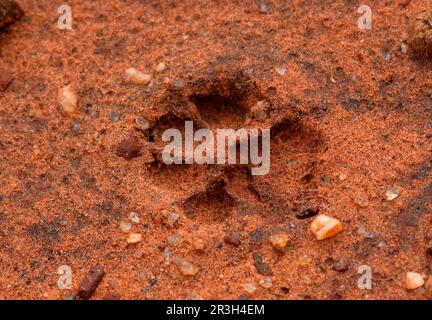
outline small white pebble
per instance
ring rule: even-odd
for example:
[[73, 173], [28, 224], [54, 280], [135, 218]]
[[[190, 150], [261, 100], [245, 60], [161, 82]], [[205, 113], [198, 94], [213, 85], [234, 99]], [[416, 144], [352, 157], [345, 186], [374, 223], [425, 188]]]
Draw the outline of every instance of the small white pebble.
[[64, 87], [60, 90], [59, 97], [59, 102], [61, 106], [62, 110], [63, 113], [69, 116], [70, 116], [74, 115], [77, 111], [78, 103], [78, 98], [72, 86], [73, 85], [69, 85]]
[[284, 76], [286, 73], [287, 69], [284, 67], [279, 67], [275, 68], [275, 70], [279, 75]]
[[135, 244], [141, 241], [142, 241], [142, 235], [137, 233], [133, 233], [129, 234], [129, 235], [127, 239], [127, 243], [130, 244]]
[[180, 215], [174, 212], [170, 211], [168, 214], [167, 218], [167, 222], [169, 226], [174, 227], [175, 223], [177, 222], [180, 217]]
[[340, 173], [339, 176], [339, 180], [343, 181], [347, 179], [347, 175], [344, 173]]
[[272, 287], [272, 281], [270, 277], [264, 277], [264, 278], [259, 281], [261, 282], [259, 282], [262, 287], [267, 289]]
[[385, 194], [388, 201], [392, 201], [392, 200], [396, 199], [403, 190], [403, 188], [398, 186], [392, 186], [394, 187], [390, 187], [386, 190]]
[[152, 80], [153, 76], [150, 74], [146, 74], [141, 72], [134, 68], [130, 68], [125, 71], [126, 81], [126, 82], [138, 85], [147, 85]]
[[135, 124], [137, 129], [144, 131], [148, 129], [149, 129], [150, 125], [148, 121], [148, 120], [145, 119], [141, 117], [136, 117], [135, 120]]
[[130, 212], [129, 217], [130, 220], [134, 223], [140, 223], [140, 217], [139, 213], [135, 212]]
[[123, 221], [121, 221], [119, 225], [120, 228], [123, 233], [127, 233], [131, 230], [132, 226], [131, 224]]
[[421, 274], [414, 272], [407, 272], [405, 280], [406, 289], [409, 290], [414, 290], [419, 288], [423, 286], [425, 282]]
[[324, 215], [320, 215], [315, 218], [311, 224], [310, 229], [315, 236], [317, 240], [323, 240], [335, 236], [342, 231], [342, 227], [341, 222], [337, 219]]
[[159, 73], [160, 73], [166, 70], [166, 66], [165, 63], [161, 62], [155, 67], [155, 71]]
[[244, 287], [244, 288], [246, 292], [251, 294], [255, 292], [257, 290], [257, 286], [256, 283], [252, 282], [251, 283], [247, 283]]
[[169, 236], [168, 236], [167, 240], [168, 244], [169, 244], [173, 246], [175, 246], [179, 244], [181, 240], [181, 236], [177, 235], [171, 235]]

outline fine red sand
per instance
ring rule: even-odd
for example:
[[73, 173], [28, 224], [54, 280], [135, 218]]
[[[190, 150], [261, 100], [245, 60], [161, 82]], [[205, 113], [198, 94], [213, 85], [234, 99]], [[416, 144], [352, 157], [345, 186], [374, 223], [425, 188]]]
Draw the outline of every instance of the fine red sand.
[[[93, 266], [99, 265], [106, 273], [91, 299], [116, 296], [125, 299], [432, 299], [426, 287], [407, 292], [404, 281], [406, 272], [432, 275], [432, 81], [432, 60], [414, 56], [405, 43], [410, 22], [419, 12], [432, 7], [426, 0], [368, 1], [373, 11], [373, 30], [358, 29], [358, 0], [313, 1], [267, 1], [269, 12], [261, 14], [259, 1], [219, 1], [69, 0], [73, 15], [73, 30], [57, 29], [57, 9], [64, 1], [18, 0], [26, 16], [0, 32], [0, 71], [11, 76], [0, 95], [0, 299], [62, 299], [79, 290], [79, 284]], [[249, 166], [187, 165], [167, 166], [160, 163], [161, 132], [168, 127], [181, 127], [186, 119], [203, 120], [212, 127], [245, 127], [272, 128], [270, 174], [252, 177]], [[312, 217], [297, 218], [306, 209], [340, 219], [344, 229], [338, 236], [318, 242], [309, 230]], [[58, 104], [58, 90], [71, 83], [79, 97], [79, 109], [75, 117], [64, 116]], [[130, 66], [149, 74], [162, 61], [168, 69], [154, 75], [154, 81], [147, 87], [124, 83], [124, 73]], [[139, 212], [140, 220], [129, 232], [143, 234], [142, 242], [127, 246], [128, 235], [118, 228], [121, 221], [128, 222], [130, 212]], [[71, 266], [73, 287], [70, 291], [58, 289], [59, 266]], [[270, 103], [266, 119], [248, 121], [253, 104], [263, 99]], [[139, 145], [139, 154], [124, 158], [118, 146], [132, 135]], [[289, 242], [283, 253], [273, 249], [267, 238], [276, 233], [288, 233]], [[359, 267], [365, 265], [372, 269], [372, 290], [359, 289]], [[185, 259], [200, 270], [189, 279], [180, 273], [176, 259]], [[386, 188], [402, 186], [403, 192], [392, 202], [385, 199]], [[164, 209], [181, 215], [173, 227], [164, 223]], [[139, 130], [134, 120], [138, 116], [148, 120], [152, 130]], [[271, 278], [271, 288], [260, 286], [265, 274]], [[204, 250], [195, 250], [197, 238], [204, 242]], [[247, 292], [245, 286], [256, 282], [256, 292]], [[172, 245], [171, 235], [181, 236], [178, 245]], [[287, 68], [283, 76], [274, 68]]]

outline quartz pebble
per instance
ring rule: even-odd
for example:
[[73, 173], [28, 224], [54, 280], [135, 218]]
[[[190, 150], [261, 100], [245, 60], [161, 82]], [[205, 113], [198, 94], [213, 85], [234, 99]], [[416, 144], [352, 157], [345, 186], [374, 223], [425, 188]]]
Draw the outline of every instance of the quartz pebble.
[[142, 131], [149, 129], [150, 125], [148, 121], [145, 119], [141, 117], [137, 117], [136, 116], [135, 121], [136, 128]]
[[155, 71], [159, 73], [160, 73], [166, 70], [167, 67], [166, 67], [165, 63], [161, 62], [155, 67]]
[[398, 186], [393, 186], [388, 188], [385, 193], [386, 197], [386, 198], [388, 201], [392, 201], [392, 200], [396, 199], [403, 190], [403, 188]]
[[257, 289], [257, 287], [256, 283], [252, 282], [253, 283], [247, 283], [244, 287], [245, 291], [250, 294], [254, 293]]
[[347, 175], [344, 173], [340, 173], [339, 176], [339, 180], [342, 181], [346, 180], [347, 179]]
[[136, 212], [130, 212], [129, 217], [129, 218], [132, 222], [138, 224], [136, 223], [140, 223], [140, 215]]
[[199, 271], [198, 267], [197, 267], [185, 259], [177, 258], [175, 262], [179, 270], [184, 276], [191, 277], [195, 276]]
[[264, 0], [261, 0], [260, 2], [260, 6], [259, 11], [260, 13], [265, 14], [269, 13], [269, 9], [267, 5]]
[[287, 70], [285, 67], [278, 67], [276, 68], [275, 69], [275, 70], [278, 74], [282, 76], [285, 75], [285, 74]]
[[135, 244], [140, 242], [141, 240], [142, 242], [142, 234], [136, 233], [133, 233], [129, 234], [129, 235], [127, 239], [127, 243], [130, 244]]
[[132, 226], [131, 224], [123, 221], [121, 221], [119, 225], [120, 229], [123, 233], [127, 233], [131, 230]]
[[168, 236], [167, 240], [168, 244], [169, 244], [173, 246], [175, 246], [179, 244], [181, 240], [181, 237], [178, 235], [171, 235], [169, 236]]
[[275, 250], [282, 251], [286, 246], [289, 240], [287, 235], [285, 234], [276, 234], [271, 236], [270, 236], [269, 240]]
[[317, 240], [323, 240], [335, 236], [342, 231], [342, 226], [339, 220], [325, 215], [320, 215], [315, 218], [311, 224], [310, 229], [315, 236]]
[[65, 115], [72, 116], [77, 112], [78, 102], [78, 98], [72, 86], [73, 85], [67, 85], [60, 90], [59, 95], [59, 102], [62, 109], [62, 111]]
[[259, 283], [262, 287], [267, 289], [272, 287], [272, 281], [270, 277], [263, 277], [265, 278], [261, 279]]
[[174, 226], [180, 217], [180, 215], [174, 212], [170, 211], [168, 214], [167, 218], [167, 222], [170, 227], [174, 227]]
[[143, 85], [145, 86], [149, 84], [153, 77], [151, 74], [146, 74], [141, 72], [134, 68], [130, 68], [125, 71], [126, 82], [133, 84], [139, 85]]
[[414, 290], [419, 288], [423, 286], [425, 282], [421, 274], [414, 272], [407, 272], [405, 280], [406, 289], [409, 290]]

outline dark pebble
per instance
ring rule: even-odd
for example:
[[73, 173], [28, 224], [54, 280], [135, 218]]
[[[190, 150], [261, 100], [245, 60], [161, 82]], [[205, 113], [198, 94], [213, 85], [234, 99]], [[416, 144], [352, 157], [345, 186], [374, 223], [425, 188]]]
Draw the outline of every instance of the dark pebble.
[[266, 232], [265, 232], [261, 230], [257, 229], [253, 231], [252, 231], [249, 235], [250, 242], [254, 245], [263, 244], [266, 239]]
[[287, 287], [282, 287], [280, 288], [281, 290], [284, 294], [288, 294], [290, 291], [291, 290]]
[[75, 133], [79, 131], [79, 125], [77, 123], [73, 123], [71, 126], [71, 127], [72, 132], [76, 132]]
[[82, 299], [88, 299], [92, 296], [105, 275], [105, 273], [102, 267], [98, 266], [93, 266], [90, 270], [85, 277], [81, 282], [79, 285], [78, 290], [78, 296]]
[[118, 147], [116, 152], [117, 156], [119, 156], [129, 160], [140, 155], [140, 146], [139, 142], [135, 136], [131, 135], [120, 143]]
[[112, 123], [113, 122], [117, 122], [119, 120], [119, 116], [118, 113], [113, 111], [113, 113], [112, 111], [110, 116], [111, 116]]
[[225, 243], [232, 245], [236, 247], [240, 246], [241, 242], [240, 240], [240, 236], [238, 233], [230, 232], [226, 234], [224, 238]]
[[295, 215], [297, 219], [306, 219], [315, 216], [319, 213], [319, 208], [308, 208], [308, 209], [298, 212]]
[[254, 255], [254, 262], [257, 272], [263, 275], [268, 276], [272, 276], [273, 274], [272, 270], [270, 266], [264, 262], [262, 257], [258, 255]]

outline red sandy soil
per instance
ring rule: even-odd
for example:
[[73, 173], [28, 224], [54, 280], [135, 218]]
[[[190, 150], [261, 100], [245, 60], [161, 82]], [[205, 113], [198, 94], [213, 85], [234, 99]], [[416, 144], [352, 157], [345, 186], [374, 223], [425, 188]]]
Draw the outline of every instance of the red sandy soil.
[[[432, 176], [431, 172], [432, 130], [432, 62], [401, 51], [411, 18], [431, 5], [425, 0], [367, 1], [373, 11], [373, 30], [360, 30], [357, 26], [359, 1], [267, 1], [269, 13], [261, 13], [257, 1], [197, 1], [157, 0], [67, 1], [73, 11], [73, 31], [57, 29], [57, 8], [66, 1], [19, 0], [26, 16], [0, 33], [0, 68], [10, 71], [14, 80], [0, 95], [0, 299], [62, 299], [74, 291], [92, 266], [99, 264], [106, 274], [92, 298], [96, 300], [113, 293], [124, 299], [424, 299], [431, 298], [425, 287], [407, 292], [403, 279], [409, 270], [428, 276], [432, 271]], [[264, 98], [271, 105], [266, 120], [250, 122], [249, 127], [272, 128], [270, 174], [252, 177], [247, 166], [170, 166], [150, 162], [157, 154], [158, 134], [165, 128], [178, 126], [191, 116], [190, 105], [195, 105], [204, 119], [216, 125], [243, 126], [251, 105]], [[331, 239], [317, 241], [308, 229], [313, 218], [298, 219], [295, 214], [307, 208], [319, 208], [319, 212], [340, 219], [345, 230]], [[148, 73], [161, 61], [168, 66], [148, 88], [124, 83], [124, 70], [133, 67]], [[72, 83], [79, 97], [79, 112], [74, 119], [61, 114], [58, 103], [58, 89]], [[143, 234], [143, 241], [129, 247], [119, 225], [133, 211], [140, 214], [140, 224], [133, 224], [131, 232]], [[141, 155], [128, 160], [117, 155], [117, 145], [132, 134], [139, 140]], [[57, 286], [59, 266], [70, 265], [73, 273], [73, 290], [60, 290]], [[289, 235], [289, 244], [282, 254], [275, 251], [267, 241], [270, 235], [283, 232]], [[371, 290], [358, 289], [358, 267], [368, 264], [373, 274]], [[200, 271], [192, 278], [183, 277], [174, 262], [176, 257], [191, 261]], [[254, 259], [258, 254], [271, 272], [271, 288], [264, 288], [258, 284], [265, 276], [257, 272]], [[173, 228], [161, 222], [160, 211], [172, 209], [182, 216]], [[135, 128], [136, 115], [150, 120], [155, 140]], [[387, 187], [402, 186], [403, 192], [392, 202], [384, 198]], [[226, 233], [238, 233], [241, 243], [238, 247], [224, 241]], [[197, 252], [191, 244], [199, 238], [205, 242], [204, 252]], [[334, 265], [342, 259], [348, 264], [346, 272], [334, 271]], [[181, 242], [173, 247], [166, 240], [171, 235], [181, 235]], [[370, 201], [364, 209], [355, 203], [360, 195]], [[248, 294], [244, 286], [257, 282], [257, 291]], [[284, 76], [274, 71], [278, 66], [288, 69]], [[165, 262], [163, 254], [168, 251], [174, 255]], [[120, 119], [113, 123], [111, 113], [116, 112]], [[79, 130], [70, 130], [74, 122]]]

